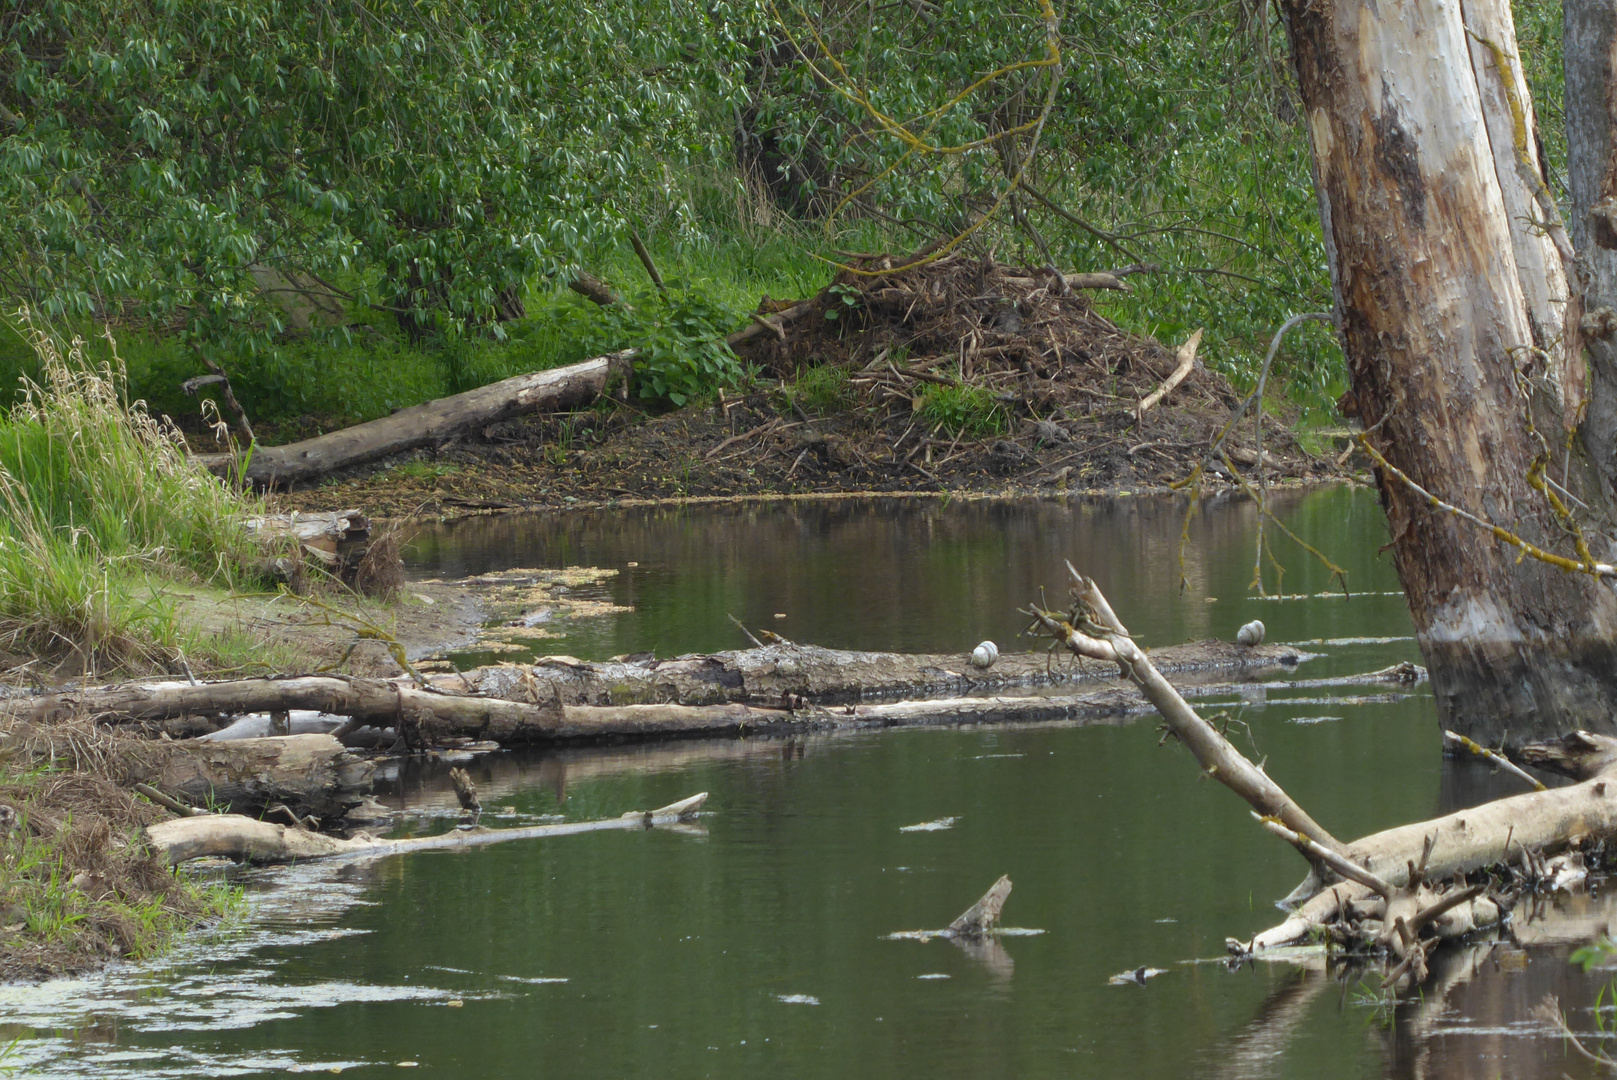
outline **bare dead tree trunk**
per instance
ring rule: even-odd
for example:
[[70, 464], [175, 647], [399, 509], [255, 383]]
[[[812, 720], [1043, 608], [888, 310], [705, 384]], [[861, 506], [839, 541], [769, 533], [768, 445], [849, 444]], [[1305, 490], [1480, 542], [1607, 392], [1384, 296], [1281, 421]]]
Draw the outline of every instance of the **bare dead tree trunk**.
[[[1322, 4], [1285, 0], [1286, 15], [1314, 153], [1315, 172], [1352, 387], [1341, 403], [1344, 413], [1363, 422], [1380, 454], [1434, 494], [1549, 550], [1571, 554], [1572, 540], [1534, 482], [1569, 483], [1561, 424], [1529, 426], [1545, 409], [1574, 418], [1580, 406], [1581, 366], [1569, 361], [1555, 297], [1567, 295], [1543, 243], [1562, 249], [1543, 201], [1527, 103], [1509, 9], [1501, 0], [1467, 0], [1462, 4]], [[1395, 555], [1444, 724], [1484, 742], [1519, 741], [1593, 724], [1611, 732], [1617, 705], [1617, 596], [1607, 584], [1517, 556], [1471, 525], [1433, 508], [1389, 475], [1379, 477]]]
[[1591, 211], [1617, 188], [1610, 174], [1614, 131], [1617, 127], [1612, 90], [1612, 48], [1617, 36], [1617, 8], [1598, 0], [1564, 0], [1563, 36], [1569, 184], [1572, 204], [1569, 225], [1579, 256], [1579, 278], [1573, 287], [1582, 289], [1585, 316], [1583, 328], [1589, 371], [1589, 407], [1581, 435], [1608, 501], [1617, 500], [1617, 319], [1610, 314], [1617, 306], [1617, 256], [1608, 220], [1605, 229], [1592, 229]]

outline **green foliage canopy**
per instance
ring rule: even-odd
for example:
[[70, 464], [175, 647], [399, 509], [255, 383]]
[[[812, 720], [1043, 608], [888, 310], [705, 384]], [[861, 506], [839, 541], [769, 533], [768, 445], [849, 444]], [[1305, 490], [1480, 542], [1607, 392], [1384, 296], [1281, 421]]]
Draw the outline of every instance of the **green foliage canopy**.
[[0, 295], [28, 302], [49, 318], [136, 316], [199, 340], [268, 341], [286, 319], [262, 292], [280, 286], [391, 312], [410, 330], [456, 329], [517, 314], [525, 284], [572, 262], [658, 194], [670, 170], [709, 150], [701, 121], [733, 100], [741, 36], [762, 17], [746, 0], [588, 0], [575, 4], [382, 0], [12, 0], [0, 19]]

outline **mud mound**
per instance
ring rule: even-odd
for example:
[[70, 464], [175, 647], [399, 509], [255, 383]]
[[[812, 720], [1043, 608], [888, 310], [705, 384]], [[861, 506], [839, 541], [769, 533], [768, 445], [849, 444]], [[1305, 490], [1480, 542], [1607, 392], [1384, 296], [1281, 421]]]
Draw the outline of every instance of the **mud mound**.
[[[1141, 417], [1136, 408], [1177, 366], [1174, 353], [1154, 340], [1125, 332], [1097, 311], [1086, 289], [1122, 287], [1115, 275], [1056, 273], [956, 256], [920, 267], [883, 272], [882, 257], [870, 256], [832, 284], [803, 308], [765, 300], [753, 318], [764, 325], [737, 348], [764, 376], [747, 393], [654, 416], [631, 409], [526, 417], [490, 425], [473, 438], [392, 466], [335, 476], [324, 486], [274, 498], [278, 508], [364, 507], [378, 515], [575, 506], [638, 499], [720, 498], [848, 492], [1013, 494], [1160, 490], [1188, 475], [1229, 420], [1238, 395], [1223, 377], [1198, 365], [1161, 403]], [[1271, 481], [1324, 479], [1340, 473], [1330, 462], [1312, 459], [1279, 423], [1265, 433], [1262, 473]], [[1255, 479], [1257, 458], [1248, 420], [1224, 448]], [[1235, 481], [1217, 461], [1206, 481], [1212, 489]]]
[[[877, 400], [909, 406], [918, 383], [986, 389], [1023, 417], [1064, 419], [1115, 403], [1132, 403], [1147, 395], [1173, 371], [1176, 356], [1156, 341], [1128, 333], [1097, 312], [1082, 286], [1126, 287], [1120, 278], [1105, 274], [1070, 274], [953, 256], [920, 266], [882, 273], [889, 256], [870, 256], [858, 261], [858, 273], [843, 272], [816, 300], [817, 310], [777, 335], [760, 335], [747, 344], [746, 357], [782, 379], [792, 379], [809, 367], [829, 363], [854, 369], [856, 382]], [[1175, 391], [1179, 406], [1229, 407], [1238, 399], [1226, 380], [1198, 365]]]

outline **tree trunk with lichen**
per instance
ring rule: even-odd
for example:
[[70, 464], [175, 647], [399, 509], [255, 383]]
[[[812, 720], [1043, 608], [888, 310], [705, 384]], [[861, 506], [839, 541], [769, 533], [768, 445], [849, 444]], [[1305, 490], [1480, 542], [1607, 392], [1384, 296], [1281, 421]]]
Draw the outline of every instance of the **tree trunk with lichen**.
[[[1509, 7], [1498, 0], [1435, 3], [1323, 4], [1286, 0], [1284, 5], [1314, 154], [1314, 167], [1351, 385], [1341, 409], [1362, 423], [1375, 450], [1426, 490], [1549, 551], [1577, 558], [1575, 543], [1545, 494], [1560, 482], [1593, 506], [1605, 503], [1562, 419], [1575, 423], [1583, 407], [1582, 359], [1575, 335], [1568, 351], [1563, 260], [1544, 213], [1531, 107], [1520, 72]], [[1617, 593], [1597, 580], [1526, 558], [1474, 525], [1432, 506], [1384, 468], [1377, 478], [1392, 537], [1391, 548], [1428, 665], [1442, 723], [1484, 742], [1519, 742], [1583, 726], [1611, 732], [1617, 705]], [[1597, 558], [1608, 558], [1606, 547], [1590, 538]]]
[[1617, 36], [1617, 9], [1607, 0], [1565, 0], [1564, 11], [1565, 106], [1568, 142], [1568, 178], [1571, 197], [1570, 230], [1579, 255], [1579, 279], [1584, 310], [1583, 328], [1589, 372], [1589, 405], [1581, 434], [1608, 501], [1617, 498], [1617, 217], [1613, 213], [1617, 191], [1617, 163], [1611, 157], [1617, 123], [1617, 100], [1612, 91], [1612, 48]]

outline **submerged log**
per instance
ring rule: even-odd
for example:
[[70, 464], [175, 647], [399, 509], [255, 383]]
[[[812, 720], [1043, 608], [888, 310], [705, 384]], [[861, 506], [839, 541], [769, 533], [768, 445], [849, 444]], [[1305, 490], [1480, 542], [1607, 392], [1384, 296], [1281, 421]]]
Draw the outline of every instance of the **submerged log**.
[[467, 849], [516, 840], [573, 835], [588, 832], [652, 828], [690, 820], [705, 803], [706, 792], [649, 812], [632, 811], [618, 818], [576, 823], [542, 825], [499, 830], [477, 829], [461, 830], [437, 836], [387, 840], [362, 835], [346, 839], [232, 814], [178, 817], [146, 827], [146, 837], [151, 848], [173, 866], [196, 858], [219, 857], [254, 863], [273, 863], [347, 856], [376, 856], [433, 850]]
[[998, 927], [1004, 905], [1012, 890], [1012, 883], [1007, 875], [1002, 875], [978, 901], [953, 921], [948, 928], [951, 933], [964, 936], [981, 935], [989, 932]]

